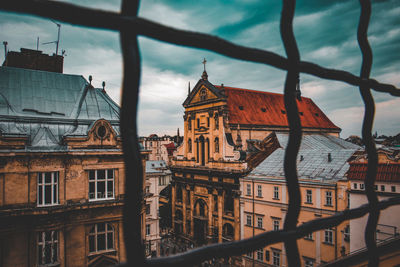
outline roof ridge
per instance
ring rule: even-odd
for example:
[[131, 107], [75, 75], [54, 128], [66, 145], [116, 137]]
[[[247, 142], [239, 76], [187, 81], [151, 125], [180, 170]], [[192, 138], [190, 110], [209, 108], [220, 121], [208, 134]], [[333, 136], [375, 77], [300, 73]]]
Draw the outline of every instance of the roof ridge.
[[[230, 90], [238, 90], [252, 92], [254, 93], [269, 94], [283, 96], [285, 95], [282, 93], [271, 92], [267, 91], [263, 91], [252, 89], [243, 88], [233, 87], [222, 85], [224, 86], [218, 85], [214, 85], [214, 87], [218, 88], [222, 88]], [[311, 101], [311, 98], [302, 96], [300, 97], [304, 99], [310, 99]]]

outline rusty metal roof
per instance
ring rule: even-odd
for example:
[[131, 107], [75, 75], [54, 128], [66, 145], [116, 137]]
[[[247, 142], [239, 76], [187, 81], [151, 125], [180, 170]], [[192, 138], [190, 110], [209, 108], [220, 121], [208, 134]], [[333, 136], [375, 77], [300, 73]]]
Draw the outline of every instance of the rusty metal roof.
[[[299, 179], [308, 179], [317, 180], [325, 182], [334, 181], [345, 178], [345, 174], [349, 167], [347, 160], [353, 155], [355, 151], [363, 149], [361, 147], [345, 141], [339, 138], [327, 135], [317, 134], [303, 134], [302, 141], [297, 159], [297, 168]], [[281, 147], [276, 150], [253, 170], [249, 175], [250, 178], [285, 178], [283, 168], [285, 148], [288, 140], [288, 134], [283, 133], [276, 134]]]
[[[225, 93], [227, 97], [227, 104], [229, 112], [229, 121], [231, 124], [252, 125], [274, 126], [283, 127], [288, 127], [287, 117], [284, 105], [284, 99], [282, 94], [258, 91], [253, 90], [229, 87], [224, 86]], [[300, 117], [303, 128], [309, 128], [328, 129], [337, 131], [341, 131], [319, 108], [310, 98], [305, 97], [301, 97], [301, 101], [297, 100], [297, 104], [299, 108]], [[220, 89], [222, 89], [222, 86], [214, 86]]]
[[[380, 163], [377, 168], [377, 172], [376, 181], [393, 182], [400, 182], [400, 163]], [[366, 176], [367, 167], [367, 163], [363, 163], [353, 162], [351, 164], [350, 162], [350, 167], [347, 173], [347, 176], [349, 180], [364, 180]]]
[[102, 89], [94, 88], [81, 76], [9, 67], [0, 67], [0, 131], [3, 136], [27, 136], [29, 145], [25, 150], [61, 150], [65, 149], [61, 141], [64, 136], [86, 136], [91, 125], [98, 119], [105, 119], [109, 121], [118, 135], [119, 133], [119, 120], [120, 108]]

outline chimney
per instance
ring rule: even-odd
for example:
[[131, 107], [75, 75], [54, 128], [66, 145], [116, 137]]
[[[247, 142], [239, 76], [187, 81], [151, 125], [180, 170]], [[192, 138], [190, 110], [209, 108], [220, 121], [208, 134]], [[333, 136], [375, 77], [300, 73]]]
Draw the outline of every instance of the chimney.
[[27, 69], [39, 70], [52, 72], [63, 73], [63, 63], [64, 57], [60, 55], [53, 54], [52, 56], [42, 53], [42, 51], [23, 48], [21, 48], [20, 52], [12, 51], [7, 52], [7, 59], [3, 62], [3, 66], [20, 68]]

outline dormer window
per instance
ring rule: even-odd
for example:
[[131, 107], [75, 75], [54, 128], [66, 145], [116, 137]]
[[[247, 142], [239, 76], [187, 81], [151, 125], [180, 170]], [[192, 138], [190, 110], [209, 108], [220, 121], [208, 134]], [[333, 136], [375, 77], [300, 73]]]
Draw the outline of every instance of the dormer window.
[[237, 107], [240, 109], [238, 110], [243, 110], [245, 108], [242, 106]]
[[202, 89], [200, 92], [200, 97], [201, 101], [203, 101], [207, 99], [207, 94], [205, 89]]

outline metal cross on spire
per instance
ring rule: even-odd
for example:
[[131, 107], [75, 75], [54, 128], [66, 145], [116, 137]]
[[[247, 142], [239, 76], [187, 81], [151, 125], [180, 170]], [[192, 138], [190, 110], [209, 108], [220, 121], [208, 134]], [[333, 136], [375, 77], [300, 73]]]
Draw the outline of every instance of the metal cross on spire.
[[205, 58], [204, 58], [202, 63], [204, 66], [204, 71], [206, 71], [206, 62], [207, 62]]

